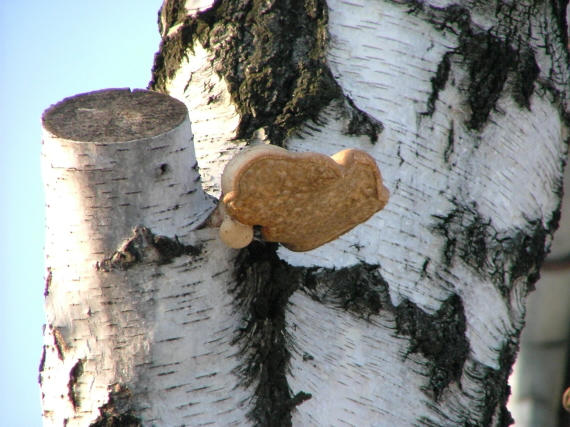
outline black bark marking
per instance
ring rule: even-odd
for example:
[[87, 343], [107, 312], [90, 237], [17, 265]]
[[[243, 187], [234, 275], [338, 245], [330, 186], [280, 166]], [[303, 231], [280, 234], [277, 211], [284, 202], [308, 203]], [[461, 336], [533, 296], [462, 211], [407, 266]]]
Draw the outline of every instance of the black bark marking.
[[568, 32], [567, 11], [569, 0], [551, 0], [549, 1], [552, 6], [554, 14], [557, 24], [562, 41], [562, 44], [569, 47]]
[[348, 97], [344, 96], [327, 63], [326, 54], [329, 41], [327, 32], [328, 12], [325, 0], [294, 0], [283, 2], [217, 0], [211, 8], [192, 17], [184, 16], [183, 0], [172, 0], [161, 11], [161, 19], [165, 20], [169, 28], [178, 23], [183, 25], [173, 36], [164, 38], [159, 51], [155, 57], [152, 80], [148, 86], [154, 90], [166, 91], [166, 81], [174, 75], [187, 51], [197, 41], [214, 53], [216, 72], [225, 78], [233, 101], [241, 117], [237, 132], [237, 138], [250, 139], [256, 130], [264, 127], [272, 143], [283, 146], [286, 139], [309, 120], [317, 122], [320, 112], [334, 100], [340, 101], [345, 112], [350, 118], [347, 134], [368, 135], [374, 144], [383, 128], [380, 122], [355, 107]]
[[455, 136], [454, 126], [454, 122], [451, 122], [451, 123], [448, 136], [446, 150], [445, 148], [444, 155], [444, 159], [446, 163], [449, 163], [450, 155], [454, 152]]
[[173, 238], [159, 235], [154, 235], [151, 230], [143, 226], [137, 226], [133, 233], [133, 237], [123, 244], [119, 250], [109, 257], [97, 263], [97, 269], [101, 271], [109, 272], [114, 269], [123, 270], [129, 269], [142, 262], [154, 262], [160, 265], [171, 263], [174, 259], [183, 255], [196, 256], [201, 253], [201, 248], [190, 245], [185, 245], [180, 242], [177, 237]]
[[343, 133], [347, 135], [365, 135], [369, 137], [370, 141], [374, 144], [377, 142], [379, 134], [383, 131], [384, 127], [380, 121], [357, 108], [353, 101], [348, 96], [344, 96], [349, 107], [343, 109], [344, 114], [349, 118], [348, 123]]
[[449, 77], [451, 66], [450, 60], [451, 52], [447, 52], [443, 57], [441, 61], [438, 65], [435, 76], [430, 79], [432, 88], [432, 92], [431, 92], [427, 102], [427, 111], [420, 114], [423, 115], [432, 116], [435, 110], [435, 104], [438, 99], [440, 91], [444, 89]]
[[381, 308], [391, 307], [391, 303], [388, 291], [388, 286], [382, 276], [377, 272], [379, 266], [366, 264], [358, 264], [358, 265], [337, 270], [323, 268], [307, 270], [304, 278], [303, 289], [311, 298], [324, 304], [345, 310], [360, 318], [367, 319], [373, 315], [379, 315]]
[[482, 388], [484, 391], [484, 397], [481, 403], [481, 417], [479, 423], [469, 425], [478, 425], [485, 426], [492, 425], [493, 420], [496, 427], [506, 427], [513, 424], [514, 421], [506, 405], [511, 392], [508, 382], [508, 378], [512, 372], [512, 367], [516, 359], [519, 348], [518, 343], [511, 339], [500, 349], [499, 358], [499, 369], [495, 370], [476, 362], [472, 368], [467, 370], [466, 374], [478, 382], [482, 383]]
[[433, 226], [433, 230], [445, 237], [445, 243], [443, 247], [442, 254], [444, 264], [448, 266], [452, 263], [453, 259], [457, 256], [474, 269], [480, 269], [485, 265], [487, 258], [487, 251], [488, 241], [495, 234], [490, 221], [482, 218], [477, 211], [476, 203], [470, 205], [458, 206], [454, 209], [444, 216], [434, 215], [440, 221]]
[[510, 15], [529, 13], [533, 6], [524, 6], [525, 10], [509, 10], [502, 5], [497, 6], [496, 16], [500, 23], [487, 32], [481, 31], [471, 20], [470, 11], [466, 8], [455, 4], [445, 8], [423, 7], [414, 11], [422, 14], [439, 30], [443, 32], [450, 31], [458, 35], [460, 46], [444, 55], [431, 81], [432, 91], [427, 101], [427, 111], [421, 114], [429, 116], [433, 114], [440, 91], [444, 88], [450, 74], [453, 55], [463, 56], [469, 75], [469, 84], [467, 88], [467, 101], [471, 109], [471, 117], [466, 124], [470, 129], [478, 131], [482, 129], [506, 87], [506, 83], [512, 78], [513, 83], [509, 91], [520, 107], [531, 109], [530, 99], [534, 91], [534, 85], [540, 72], [531, 44], [531, 36], [527, 27], [514, 25], [515, 18]]
[[533, 52], [529, 48], [519, 51], [519, 61], [517, 62], [516, 83], [516, 89], [513, 94], [514, 98], [521, 108], [531, 109], [530, 98], [534, 92], [535, 82], [539, 76], [540, 70]]
[[480, 130], [487, 121], [488, 117], [501, 95], [509, 73], [519, 62], [515, 51], [504, 41], [489, 33], [468, 35], [464, 39], [459, 50], [468, 63], [470, 78], [470, 84], [468, 88], [468, 101], [472, 111], [471, 118], [467, 126], [475, 130]]
[[242, 251], [236, 260], [236, 285], [232, 290], [237, 305], [244, 315], [244, 324], [237, 332], [234, 343], [241, 347], [241, 362], [238, 373], [242, 379], [242, 385], [255, 387], [253, 399], [253, 408], [247, 415], [258, 427], [279, 427], [292, 426], [291, 413], [295, 406], [310, 398], [310, 394], [302, 392], [293, 395], [286, 378], [289, 369], [290, 355], [288, 343], [290, 339], [286, 332], [285, 309], [290, 296], [298, 287], [302, 279], [304, 268], [290, 266], [279, 259], [276, 253], [278, 245], [255, 241]]
[[[41, 389], [42, 383], [42, 374], [44, 370], [45, 366], [47, 351], [46, 345], [42, 345], [42, 352], [40, 360], [39, 369], [38, 382]], [[43, 401], [43, 396], [42, 399]]]
[[431, 258], [427, 256], [422, 266], [422, 271], [421, 278], [424, 278], [428, 273], [427, 274], [427, 269], [431, 261]]
[[462, 204], [454, 200], [456, 207], [445, 215], [433, 215], [438, 220], [432, 227], [433, 231], [445, 238], [442, 253], [442, 260], [444, 265], [449, 266], [458, 258], [472, 269], [474, 273], [493, 282], [506, 298], [509, 294], [515, 281], [521, 278], [526, 278], [527, 291], [531, 291], [540, 276], [539, 271], [546, 256], [546, 243], [547, 237], [553, 234], [557, 225], [557, 215], [545, 227], [539, 219], [528, 220], [525, 228], [498, 233], [493, 226], [490, 219], [484, 217], [478, 212], [476, 203]]
[[176, 236], [174, 239], [164, 236], [154, 235], [154, 245], [161, 255], [160, 263], [165, 264], [172, 262], [174, 258], [179, 257], [183, 255], [196, 256], [201, 253], [201, 249], [191, 245], [185, 245], [181, 244]]
[[131, 393], [126, 385], [116, 384], [110, 387], [109, 398], [108, 402], [99, 408], [100, 416], [88, 427], [142, 427], [142, 421], [134, 415], [131, 402]]
[[53, 276], [52, 271], [50, 267], [48, 267], [47, 270], [48, 273], [45, 281], [44, 296], [45, 297], [47, 297], [49, 295], [50, 289], [52, 282]]
[[403, 157], [402, 156], [401, 152], [402, 142], [400, 141], [398, 141], [397, 157], [399, 158], [400, 162], [399, 161], [399, 166], [401, 166], [405, 161]]
[[79, 378], [84, 372], [83, 362], [80, 358], [70, 371], [69, 377], [68, 388], [68, 393], [69, 399], [73, 406], [74, 410], [77, 410], [79, 403], [79, 398], [78, 394], [77, 385]]
[[465, 362], [469, 353], [469, 343], [465, 337], [466, 321], [463, 305], [459, 296], [453, 295], [445, 301], [437, 312], [430, 315], [408, 300], [404, 300], [399, 306], [394, 306], [389, 295], [387, 283], [378, 270], [378, 265], [363, 264], [341, 269], [307, 269], [303, 288], [312, 299], [327, 305], [343, 309], [359, 318], [367, 320], [371, 316], [380, 314], [380, 309], [390, 312], [395, 316], [397, 334], [410, 337], [410, 344], [407, 354], [419, 353], [427, 359], [429, 376], [426, 390], [430, 390], [436, 402], [451, 382], [459, 382]]
[[524, 232], [521, 230], [511, 239], [506, 240], [502, 245], [508, 253], [512, 254], [513, 259], [509, 268], [509, 275], [512, 282], [526, 276], [528, 285], [528, 291], [534, 290], [534, 285], [540, 277], [540, 269], [547, 255], [546, 244], [547, 237], [552, 233], [544, 227], [543, 228], [541, 221], [536, 219], [528, 221], [528, 231]]
[[[257, 426], [291, 426], [291, 410], [311, 396], [303, 391], [294, 396], [287, 383], [287, 375], [289, 371], [291, 338], [286, 331], [285, 309], [293, 292], [301, 290], [314, 300], [331, 307], [346, 311], [357, 318], [366, 321], [384, 310], [395, 316], [396, 334], [411, 337], [407, 354], [420, 353], [427, 361], [428, 380], [425, 389], [430, 392], [436, 402], [450, 383], [460, 381], [462, 371], [469, 352], [469, 344], [465, 336], [466, 323], [462, 301], [456, 294], [449, 297], [435, 314], [428, 314], [407, 299], [397, 307], [392, 304], [387, 284], [376, 265], [362, 264], [340, 269], [293, 267], [278, 258], [276, 252], [276, 244], [255, 241], [242, 251], [236, 261], [236, 284], [232, 291], [238, 308], [244, 314], [244, 325], [238, 330], [234, 343], [240, 346], [241, 361], [238, 373], [243, 386], [254, 386], [253, 408], [248, 415]], [[302, 361], [313, 362], [315, 358], [305, 353]]]
[[462, 299], [458, 295], [453, 295], [443, 302], [437, 313], [430, 315], [419, 308], [412, 302], [407, 300], [401, 303], [395, 310], [397, 329], [399, 333], [410, 337], [410, 346], [408, 353], [421, 353], [428, 361], [429, 382], [426, 388], [433, 393], [434, 399], [437, 403], [443, 391], [453, 382], [460, 383], [462, 372], [469, 353], [469, 343], [465, 335], [466, 329], [466, 321]]

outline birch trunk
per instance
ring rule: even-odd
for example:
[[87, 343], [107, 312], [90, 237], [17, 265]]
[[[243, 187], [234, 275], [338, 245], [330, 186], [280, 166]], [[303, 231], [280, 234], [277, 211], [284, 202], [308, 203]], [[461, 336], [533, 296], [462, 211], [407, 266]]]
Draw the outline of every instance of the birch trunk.
[[[172, 124], [149, 135], [134, 133], [110, 141], [67, 136], [49, 127], [49, 109], [45, 117], [44, 157], [48, 206], [48, 268], [46, 354], [42, 375], [45, 417], [49, 425], [100, 425], [127, 420], [133, 425], [386, 426], [505, 426], [512, 422], [505, 405], [510, 392], [507, 383], [524, 320], [525, 298], [532, 289], [558, 221], [567, 143], [568, 45], [565, 2], [331, 0], [263, 2], [165, 0], [159, 19], [163, 41], [156, 57], [150, 88], [176, 97], [188, 106], [202, 185], [195, 169], [187, 121], [167, 120], [182, 113], [160, 115], [156, 122]], [[345, 148], [362, 148], [376, 159], [391, 195], [387, 208], [340, 238], [310, 252], [298, 253], [258, 240], [239, 252], [223, 247], [212, 228], [198, 229], [220, 194], [220, 174], [228, 160], [245, 145], [263, 141], [298, 151], [315, 151], [331, 155]], [[92, 130], [106, 123], [91, 113]], [[181, 145], [162, 142], [177, 133]], [[111, 114], [129, 117], [120, 107]]]

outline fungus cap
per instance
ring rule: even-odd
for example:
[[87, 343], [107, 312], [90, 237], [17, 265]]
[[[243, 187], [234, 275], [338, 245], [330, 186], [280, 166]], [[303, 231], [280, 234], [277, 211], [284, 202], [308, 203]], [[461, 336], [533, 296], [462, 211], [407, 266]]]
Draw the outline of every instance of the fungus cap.
[[246, 227], [261, 226], [262, 237], [267, 241], [278, 242], [292, 251], [308, 251], [333, 240], [365, 221], [385, 206], [389, 198], [389, 190], [383, 185], [381, 174], [373, 158], [363, 150], [351, 149], [344, 150], [331, 157], [318, 153], [294, 153], [273, 145], [263, 145], [242, 150], [227, 165], [222, 176], [223, 208], [230, 219], [245, 227], [234, 227], [247, 235], [251, 231]]

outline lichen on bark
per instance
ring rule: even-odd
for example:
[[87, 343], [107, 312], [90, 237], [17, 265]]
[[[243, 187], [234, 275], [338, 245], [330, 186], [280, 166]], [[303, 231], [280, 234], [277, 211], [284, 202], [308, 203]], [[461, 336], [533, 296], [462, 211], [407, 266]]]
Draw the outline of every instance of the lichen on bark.
[[149, 85], [152, 90], [166, 91], [167, 81], [173, 78], [183, 59], [193, 48], [197, 42], [213, 53], [216, 72], [225, 79], [233, 102], [240, 116], [236, 139], [250, 139], [256, 130], [264, 128], [272, 143], [283, 146], [288, 137], [308, 121], [318, 122], [321, 111], [336, 100], [350, 121], [345, 132], [349, 135], [367, 135], [372, 143], [376, 142], [383, 127], [379, 120], [360, 110], [349, 97], [345, 96], [328, 66], [326, 57], [329, 40], [327, 28], [328, 10], [325, 0], [294, 0], [282, 2], [216, 0], [210, 9], [200, 12], [194, 17], [186, 16], [182, 13], [184, 1], [170, 1], [163, 7], [161, 20], [171, 27], [180, 24], [180, 28], [171, 36], [164, 37], [154, 63], [152, 80]]

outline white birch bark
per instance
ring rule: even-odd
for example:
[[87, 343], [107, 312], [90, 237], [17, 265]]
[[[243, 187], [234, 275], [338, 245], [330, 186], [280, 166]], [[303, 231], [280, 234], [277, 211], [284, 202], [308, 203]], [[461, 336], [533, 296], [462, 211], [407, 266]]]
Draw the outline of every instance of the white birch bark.
[[[46, 293], [47, 324], [41, 378], [45, 425], [70, 426], [102, 425], [114, 416], [126, 426], [130, 415], [120, 410], [133, 404], [142, 412], [132, 415], [151, 423], [153, 419], [161, 425], [196, 425], [214, 420], [225, 425], [244, 418], [242, 406], [247, 397], [243, 390], [236, 390], [231, 372], [236, 367], [235, 348], [230, 346], [231, 335], [227, 333], [238, 323], [227, 290], [231, 275], [229, 268], [236, 254], [222, 245], [212, 230], [192, 231], [207, 218], [215, 204], [202, 191], [192, 143], [192, 135], [186, 110], [182, 104], [163, 95], [125, 90], [112, 90], [77, 96], [54, 106], [44, 114], [43, 163], [47, 205], [46, 261], [49, 271]], [[163, 251], [141, 226], [172, 239], [170, 244], [201, 246], [200, 254], [179, 254], [168, 264], [168, 249]], [[103, 264], [130, 237], [137, 226], [135, 248], [122, 248], [123, 259]], [[134, 267], [120, 270], [132, 262]]]
[[[551, 250], [541, 271], [541, 277], [534, 292], [530, 294], [526, 302], [525, 327], [521, 335], [520, 350], [509, 381], [512, 391], [508, 407], [516, 421], [516, 427], [522, 427], [568, 425], [568, 415], [561, 411], [562, 397], [568, 386], [566, 371], [567, 370], [569, 349], [567, 337], [570, 333], [570, 286], [569, 256], [570, 252], [570, 193], [566, 190], [563, 199], [560, 226], [555, 235]], [[570, 186], [570, 170], [566, 168], [564, 176], [564, 188]]]
[[[182, 100], [189, 109], [204, 191], [218, 198], [221, 170], [243, 145], [259, 141], [285, 144], [289, 150], [331, 154], [349, 147], [364, 149], [376, 159], [392, 196], [387, 208], [339, 239], [307, 253], [294, 253], [280, 247], [273, 258], [274, 247], [258, 242], [239, 253], [222, 247], [211, 230], [194, 231], [185, 220], [169, 227], [144, 215], [112, 232], [105, 246], [96, 246], [90, 267], [83, 254], [81, 271], [70, 260], [73, 245], [57, 250], [62, 259], [48, 259], [52, 280], [64, 289], [53, 306], [61, 306], [61, 317], [48, 319], [46, 364], [61, 389], [79, 387], [79, 403], [56, 409], [55, 394], [44, 405], [59, 426], [66, 417], [80, 426], [103, 415], [97, 410], [114, 399], [107, 387], [119, 384], [131, 393], [113, 415], [129, 412], [143, 425], [285, 425], [306, 426], [509, 425], [507, 380], [524, 320], [525, 297], [533, 285], [556, 222], [566, 144], [567, 53], [559, 14], [550, 3], [422, 2], [356, 0], [300, 3], [286, 6], [253, 1], [247, 4], [166, 1], [161, 16], [163, 41], [150, 86]], [[272, 94], [270, 87], [253, 84], [273, 70], [251, 52], [271, 43], [272, 18], [291, 5], [292, 21], [309, 22], [320, 42], [325, 48], [303, 63], [305, 40], [301, 37], [282, 68], [321, 61], [319, 70], [330, 70], [335, 87], [329, 103], [303, 117], [293, 102], [282, 110], [263, 111], [263, 103], [247, 98], [247, 94]], [[131, 320], [142, 328], [126, 354], [102, 352], [98, 330], [71, 332], [74, 317], [65, 313], [78, 309], [78, 320], [99, 311], [106, 321], [121, 315], [118, 303], [89, 311], [88, 286], [75, 303], [69, 299], [79, 276], [105, 280], [112, 275], [142, 290], [156, 289], [152, 309], [135, 308], [138, 297], [114, 286], [106, 294], [132, 308]], [[192, 261], [192, 271], [176, 276], [188, 258], [177, 258], [169, 265], [144, 264], [123, 272], [95, 273], [92, 263], [116, 250], [137, 223], [185, 244], [204, 243], [203, 255]], [[211, 341], [184, 324], [187, 316], [164, 304], [190, 284], [202, 296], [215, 339]], [[100, 358], [110, 364], [109, 370], [96, 366], [73, 382], [69, 378], [78, 361]], [[57, 363], [56, 328], [61, 328], [71, 353]], [[302, 84], [304, 68], [300, 66], [291, 99], [306, 96], [314, 87]], [[178, 205], [181, 192], [152, 201], [163, 210]], [[160, 376], [154, 365], [169, 365], [173, 374]], [[304, 119], [301, 125], [287, 125], [295, 114]], [[195, 385], [205, 375], [212, 375], [212, 384]], [[195, 361], [197, 355], [207, 355], [204, 368]], [[187, 216], [189, 207], [171, 214]], [[89, 391], [98, 390], [98, 397], [89, 399]], [[236, 59], [234, 71], [227, 62]], [[98, 284], [92, 292], [102, 295]]]

